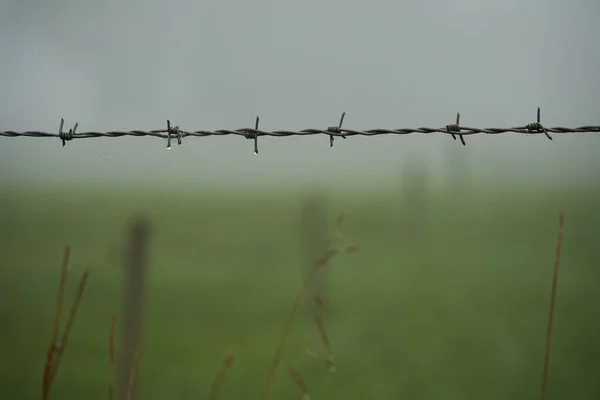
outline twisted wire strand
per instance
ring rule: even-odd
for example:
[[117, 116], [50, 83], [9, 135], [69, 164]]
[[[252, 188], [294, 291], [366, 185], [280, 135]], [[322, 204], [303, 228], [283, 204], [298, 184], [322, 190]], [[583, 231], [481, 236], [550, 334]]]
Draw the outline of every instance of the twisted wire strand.
[[197, 137], [235, 135], [254, 140], [254, 152], [258, 155], [258, 136], [281, 137], [319, 135], [329, 135], [331, 147], [335, 136], [345, 138], [355, 136], [402, 135], [416, 133], [424, 134], [437, 133], [450, 134], [455, 141], [458, 135], [461, 143], [466, 146], [464, 136], [479, 134], [497, 134], [508, 133], [531, 134], [543, 134], [551, 141], [550, 133], [585, 133], [600, 132], [600, 125], [587, 125], [574, 128], [564, 127], [545, 127], [540, 122], [540, 110], [538, 106], [537, 115], [537, 121], [521, 126], [506, 128], [477, 128], [460, 125], [460, 114], [457, 114], [456, 123], [447, 125], [441, 128], [429, 128], [425, 127], [413, 128], [383, 129], [354, 130], [341, 127], [346, 113], [343, 112], [338, 125], [322, 129], [283, 130], [267, 131], [258, 129], [259, 117], [257, 116], [254, 128], [207, 130], [185, 131], [176, 126], [172, 127], [171, 122], [167, 119], [167, 128], [147, 131], [141, 130], [97, 132], [96, 131], [76, 132], [78, 122], [68, 131], [63, 131], [64, 122], [62, 118], [58, 133], [35, 131], [26, 131], [22, 132], [10, 131], [0, 132], [0, 136], [9, 137], [33, 137], [38, 138], [47, 137], [60, 138], [64, 146], [68, 140], [105, 137], [111, 138], [128, 136], [137, 137], [152, 137], [167, 139], [167, 148], [171, 148], [171, 139], [176, 138], [180, 146], [184, 137]]

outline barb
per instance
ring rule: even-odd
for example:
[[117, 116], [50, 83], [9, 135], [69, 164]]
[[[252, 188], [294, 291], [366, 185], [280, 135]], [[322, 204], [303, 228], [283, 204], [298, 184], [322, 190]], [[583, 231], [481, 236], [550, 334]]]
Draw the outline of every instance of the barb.
[[186, 131], [181, 129], [177, 126], [172, 128], [169, 119], [167, 123], [167, 129], [163, 129], [147, 131], [140, 130], [99, 132], [93, 131], [76, 133], [78, 123], [67, 132], [63, 132], [64, 119], [61, 119], [59, 133], [53, 133], [38, 131], [26, 131], [22, 132], [10, 131], [0, 132], [0, 136], [9, 137], [58, 137], [62, 142], [63, 146], [69, 141], [76, 139], [107, 137], [111, 138], [128, 136], [137, 137], [144, 137], [146, 136], [167, 139], [167, 149], [171, 149], [171, 137], [175, 136], [180, 146], [183, 138], [196, 137], [235, 135], [254, 140], [254, 153], [258, 155], [258, 136], [281, 137], [319, 135], [329, 135], [331, 148], [335, 137], [366, 136], [391, 135], [402, 135], [416, 133], [426, 134], [433, 133], [449, 134], [455, 141], [458, 134], [462, 144], [466, 145], [464, 135], [513, 133], [528, 134], [544, 134], [549, 140], [553, 140], [549, 133], [585, 133], [600, 132], [600, 125], [587, 125], [574, 128], [562, 127], [544, 127], [540, 121], [540, 110], [538, 106], [536, 122], [530, 123], [520, 126], [505, 128], [479, 128], [460, 126], [460, 113], [457, 114], [456, 123], [448, 125], [442, 128], [428, 128], [424, 127], [414, 128], [354, 130], [341, 127], [346, 113], [344, 112], [341, 116], [339, 124], [325, 129], [318, 129], [310, 128], [297, 131], [287, 130], [266, 131], [258, 129], [259, 119], [257, 115], [254, 129], [246, 128], [231, 130], [226, 129], [210, 131], [206, 130]]

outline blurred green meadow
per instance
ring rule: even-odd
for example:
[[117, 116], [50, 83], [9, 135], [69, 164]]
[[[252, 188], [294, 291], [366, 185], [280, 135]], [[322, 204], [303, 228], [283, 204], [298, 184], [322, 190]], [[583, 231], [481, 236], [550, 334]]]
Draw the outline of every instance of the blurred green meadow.
[[[359, 253], [339, 255], [330, 264], [331, 291], [325, 321], [337, 365], [335, 374], [328, 371], [324, 360], [308, 355], [307, 348], [320, 348], [320, 334], [308, 312], [301, 312], [292, 329], [269, 399], [301, 399], [301, 393], [288, 374], [290, 366], [302, 374], [312, 399], [539, 399], [559, 211], [565, 211], [565, 227], [555, 315], [548, 390], [549, 399], [600, 399], [600, 290], [600, 191], [580, 188], [529, 189], [500, 187], [451, 195], [433, 190], [419, 202], [419, 229], [405, 222], [416, 212], [395, 189], [326, 192], [330, 227], [339, 213], [345, 214], [342, 236], [334, 243], [360, 246]], [[54, 399], [107, 399], [109, 315], [122, 312], [122, 255], [127, 225], [133, 215], [146, 215], [151, 221], [151, 243], [146, 318], [140, 364], [140, 399], [194, 399], [207, 397], [212, 380], [227, 353], [236, 355], [219, 394], [222, 399], [258, 398], [281, 332], [302, 279], [305, 257], [302, 246], [302, 191], [296, 190], [255, 192], [189, 193], [156, 190], [50, 189], [13, 186], [2, 191], [0, 204], [0, 397], [6, 399], [40, 398], [43, 367], [50, 338], [64, 244], [72, 247], [65, 307], [70, 307], [83, 268], [92, 267], [87, 288], [50, 397]]]

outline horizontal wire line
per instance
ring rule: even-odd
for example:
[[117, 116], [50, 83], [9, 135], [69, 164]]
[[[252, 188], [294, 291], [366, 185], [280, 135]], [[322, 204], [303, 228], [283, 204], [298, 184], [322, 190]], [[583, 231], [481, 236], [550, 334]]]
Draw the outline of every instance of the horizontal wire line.
[[455, 140], [457, 135], [465, 146], [464, 136], [479, 134], [499, 134], [508, 133], [531, 134], [544, 134], [548, 139], [553, 140], [549, 133], [585, 133], [600, 132], [600, 125], [589, 125], [572, 128], [566, 127], [545, 127], [540, 122], [540, 110], [538, 106], [537, 115], [537, 121], [521, 126], [506, 128], [476, 128], [459, 125], [461, 114], [457, 114], [456, 123], [440, 128], [429, 128], [425, 127], [413, 128], [381, 129], [355, 130], [342, 128], [345, 112], [341, 116], [339, 124], [325, 129], [280, 130], [268, 131], [258, 129], [259, 118], [257, 116], [254, 128], [185, 131], [175, 127], [171, 127], [171, 123], [167, 119], [167, 129], [149, 130], [112, 131], [100, 132], [93, 131], [83, 132], [76, 132], [78, 123], [68, 131], [63, 131], [64, 120], [62, 118], [58, 132], [28, 131], [19, 132], [15, 131], [6, 131], [0, 132], [0, 136], [7, 137], [14, 137], [57, 138], [61, 139], [64, 146], [67, 140], [106, 137], [110, 138], [127, 136], [136, 137], [151, 137], [167, 139], [167, 147], [171, 148], [171, 139], [175, 137], [180, 145], [182, 138], [233, 135], [242, 136], [248, 139], [254, 139], [255, 145], [255, 153], [258, 153], [257, 137], [277, 137], [327, 135], [330, 139], [330, 146], [333, 146], [334, 137], [368, 136], [389, 135], [401, 135], [417, 133], [423, 134], [436, 133], [450, 134]]

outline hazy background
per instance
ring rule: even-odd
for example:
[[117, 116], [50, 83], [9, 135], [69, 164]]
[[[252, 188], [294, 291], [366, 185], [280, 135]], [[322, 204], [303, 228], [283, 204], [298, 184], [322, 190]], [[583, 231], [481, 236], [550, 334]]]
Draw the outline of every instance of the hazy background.
[[[165, 128], [167, 118], [184, 129], [234, 129], [253, 126], [255, 116], [260, 114], [262, 130], [320, 128], [337, 124], [341, 111], [347, 111], [345, 126], [355, 129], [411, 127], [440, 127], [454, 122], [456, 112], [461, 112], [463, 125], [481, 127], [520, 126], [533, 121], [538, 104], [542, 110], [542, 123], [551, 126], [577, 126], [599, 123], [600, 89], [599, 3], [591, 0], [457, 1], [247, 1], [52, 1], [0, 1], [0, 47], [3, 60], [0, 66], [1, 129], [57, 131], [62, 116], [68, 128], [79, 121], [79, 131]], [[505, 135], [468, 137], [466, 149], [446, 135], [338, 139], [330, 150], [327, 137], [261, 138], [259, 157], [253, 155], [251, 141], [238, 137], [193, 138], [167, 152], [165, 140], [132, 138], [75, 140], [62, 149], [59, 139], [1, 138], [0, 148], [1, 181], [122, 182], [158, 185], [179, 183], [189, 188], [214, 189], [206, 181], [234, 184], [330, 182], [375, 183], [396, 179], [406, 157], [422, 158], [434, 176], [445, 178], [454, 153], [467, 156], [480, 183], [497, 178], [535, 182], [565, 182], [600, 176], [597, 159], [600, 135], [555, 135], [553, 143], [541, 136]]]
[[[467, 147], [443, 134], [339, 138], [331, 149], [328, 137], [259, 138], [260, 155], [253, 155], [253, 142], [239, 137], [188, 138], [167, 152], [165, 139], [127, 138], [72, 140], [63, 148], [59, 139], [0, 137], [0, 344], [0, 397], [15, 399], [37, 398], [50, 334], [63, 245], [73, 246], [65, 305], [70, 305], [82, 268], [91, 267], [90, 277], [52, 395], [61, 399], [105, 399], [108, 379], [108, 317], [116, 312], [118, 339], [123, 325], [123, 299], [133, 296], [123, 288], [123, 256], [129, 220], [136, 213], [148, 217], [151, 226], [147, 294], [138, 314], [146, 313], [140, 387], [142, 400], [196, 398], [207, 393], [220, 362], [231, 352], [237, 359], [223, 386], [222, 399], [258, 396], [295, 294], [340, 212], [347, 216], [332, 245], [358, 245], [361, 252], [338, 256], [314, 288], [330, 302], [323, 315], [339, 371], [329, 375], [322, 359], [307, 356], [306, 349], [324, 347], [312, 314], [300, 313], [287, 342], [283, 359], [273, 384], [272, 399], [301, 397], [285, 370], [291, 365], [302, 373], [315, 399], [531, 399], [539, 395], [558, 216], [564, 210], [566, 222], [549, 374], [549, 399], [600, 399], [599, 247], [600, 227], [600, 134], [523, 135], [511, 134], [466, 136]], [[0, 0], [0, 130], [57, 132], [62, 116], [68, 129], [79, 121], [79, 132], [166, 128], [166, 119], [186, 130], [250, 128], [259, 114], [263, 130], [321, 128], [335, 125], [346, 110], [344, 126], [352, 129], [438, 127], [453, 123], [459, 111], [462, 126], [518, 127], [535, 121], [537, 105], [541, 107], [543, 125], [572, 127], [600, 124], [599, 1], [310, 1], [12, 1]], [[134, 351], [117, 345], [117, 354]]]

